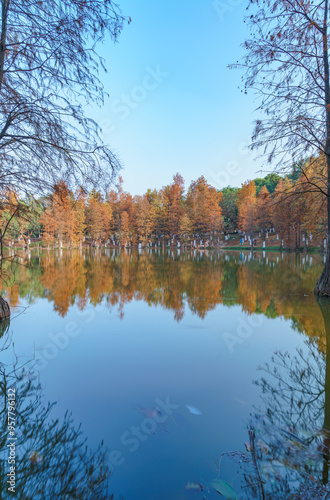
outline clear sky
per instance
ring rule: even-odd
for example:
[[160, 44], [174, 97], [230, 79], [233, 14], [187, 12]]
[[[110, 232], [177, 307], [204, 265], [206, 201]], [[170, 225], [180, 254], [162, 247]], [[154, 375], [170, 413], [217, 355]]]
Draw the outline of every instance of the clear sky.
[[238, 89], [242, 74], [236, 70], [230, 70], [226, 67], [240, 58], [243, 53], [241, 46], [247, 34], [244, 22], [246, 2], [241, 0], [221, 0], [216, 3], [212, 0], [118, 0], [124, 15], [131, 16], [132, 24], [126, 25], [117, 44], [105, 42], [100, 50], [106, 59], [108, 72], [102, 79], [110, 96], [102, 109], [90, 112], [102, 127], [104, 139], [118, 155], [123, 166], [124, 189], [134, 194], [142, 194], [149, 188], [158, 188], [170, 183], [174, 173], [179, 172], [184, 177], [187, 189], [191, 181], [203, 174], [214, 187], [221, 188], [227, 185], [238, 186], [245, 180], [260, 176], [261, 162], [256, 160], [244, 147], [249, 143], [256, 118], [254, 96], [245, 95]]

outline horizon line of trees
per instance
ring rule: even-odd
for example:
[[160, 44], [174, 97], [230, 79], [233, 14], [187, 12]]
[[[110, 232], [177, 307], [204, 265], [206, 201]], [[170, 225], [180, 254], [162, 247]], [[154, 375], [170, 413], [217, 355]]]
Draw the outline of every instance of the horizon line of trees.
[[0, 197], [0, 211], [1, 215], [0, 240], [1, 246], [4, 239], [22, 239], [27, 243], [30, 238], [41, 236], [45, 246], [49, 248], [56, 246], [80, 247], [87, 238], [92, 246], [109, 245], [131, 246], [153, 244], [159, 245], [180, 244], [184, 246], [190, 243], [217, 246], [226, 234], [240, 232], [252, 241], [259, 236], [264, 242], [269, 228], [275, 228], [280, 245], [289, 248], [300, 248], [302, 243], [307, 244], [309, 234], [313, 234], [315, 241], [322, 242], [326, 235], [327, 210], [326, 200], [321, 191], [325, 179], [326, 165], [323, 157], [309, 159], [296, 165], [291, 175], [283, 177], [275, 173], [269, 174], [264, 178], [247, 181], [239, 188], [227, 187], [220, 191], [209, 184], [203, 176], [192, 182], [185, 194], [183, 177], [178, 173], [174, 175], [172, 183], [160, 189], [149, 190], [142, 196], [133, 196], [123, 190], [123, 182], [120, 177], [117, 186], [103, 195], [95, 189], [88, 193], [80, 187], [74, 192], [68, 188], [64, 181], [57, 182], [51, 194], [37, 200], [26, 197], [22, 199], [12, 190], [3, 191]]

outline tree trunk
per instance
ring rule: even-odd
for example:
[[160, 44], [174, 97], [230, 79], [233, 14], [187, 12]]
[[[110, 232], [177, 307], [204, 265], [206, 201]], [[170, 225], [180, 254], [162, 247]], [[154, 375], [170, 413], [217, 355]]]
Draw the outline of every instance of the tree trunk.
[[326, 258], [324, 268], [320, 277], [315, 287], [314, 292], [317, 295], [330, 296], [330, 155], [327, 155], [328, 184], [327, 185], [328, 192], [327, 205], [327, 214], [328, 218], [327, 225], [327, 234], [326, 241], [327, 239]]
[[326, 351], [325, 360], [326, 364], [325, 379], [324, 389], [325, 393], [324, 409], [323, 440], [323, 462], [322, 481], [324, 485], [328, 484], [329, 478], [330, 441], [330, 299], [326, 297], [317, 297], [317, 301], [322, 313], [324, 319], [326, 335]]
[[4, 74], [4, 67], [6, 50], [7, 34], [7, 23], [9, 7], [9, 0], [5, 0], [3, 1], [2, 2], [2, 9], [1, 16], [2, 20], [1, 24], [1, 28], [0, 51], [0, 89], [1, 91]]
[[330, 96], [329, 73], [328, 47], [327, 32], [328, 1], [326, 0], [325, 5], [324, 21], [323, 44], [324, 75], [325, 85], [326, 128], [327, 135], [326, 137], [325, 152], [327, 163], [327, 242], [326, 261], [321, 275], [315, 287], [314, 292], [317, 295], [330, 296], [330, 240]]
[[7, 320], [10, 318], [10, 308], [8, 302], [5, 300], [0, 296], [0, 321]]
[[298, 250], [298, 243], [299, 235], [298, 237], [299, 227], [297, 227], [296, 230], [296, 241], [295, 248], [297, 252]]

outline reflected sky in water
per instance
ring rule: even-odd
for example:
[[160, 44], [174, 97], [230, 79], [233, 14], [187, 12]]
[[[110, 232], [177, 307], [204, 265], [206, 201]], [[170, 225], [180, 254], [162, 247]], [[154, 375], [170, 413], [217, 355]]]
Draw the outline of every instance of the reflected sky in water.
[[[263, 388], [253, 383], [263, 377], [258, 368], [271, 360], [274, 351], [285, 352], [294, 357], [297, 347], [307, 356], [310, 350], [305, 341], [311, 341], [321, 364], [325, 367], [327, 339], [323, 316], [313, 294], [313, 288], [322, 268], [324, 257], [274, 253], [232, 254], [122, 253], [102, 250], [88, 253], [73, 252], [32, 254], [29, 267], [17, 266], [2, 288], [14, 309], [9, 332], [3, 334], [2, 341], [12, 338], [19, 360], [38, 359], [25, 378], [40, 381], [46, 401], [58, 402], [52, 410], [53, 417], [62, 418], [67, 410], [72, 412], [74, 425], [81, 425], [89, 447], [94, 450], [102, 440], [108, 449], [107, 462], [112, 470], [109, 486], [116, 498], [153, 500], [160, 499], [220, 498], [211, 485], [216, 478], [230, 484], [241, 498], [259, 498], [261, 494], [249, 480], [257, 472], [241, 469], [232, 457], [224, 456], [218, 472], [218, 463], [223, 452], [237, 450], [249, 456], [244, 443], [249, 441], [249, 427], [256, 417], [267, 413], [271, 404], [262, 395]], [[297, 432], [287, 419], [275, 425], [287, 432]], [[257, 452], [261, 470], [265, 460], [265, 449], [259, 446]], [[256, 444], [269, 429], [264, 422], [256, 438]], [[3, 352], [3, 360], [9, 362], [13, 353], [11, 348]], [[313, 474], [324, 475], [324, 467], [317, 471], [313, 462]], [[321, 432], [324, 416], [321, 410], [319, 428]], [[287, 498], [284, 491], [276, 494], [276, 498]], [[271, 485], [271, 476], [265, 475], [267, 484]], [[197, 490], [196, 483], [203, 486], [203, 492]], [[284, 370], [286, 381], [291, 374]]]

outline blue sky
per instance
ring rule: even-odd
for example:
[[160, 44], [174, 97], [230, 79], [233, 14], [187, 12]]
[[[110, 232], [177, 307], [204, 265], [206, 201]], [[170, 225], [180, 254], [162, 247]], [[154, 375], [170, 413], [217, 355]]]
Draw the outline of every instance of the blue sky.
[[110, 96], [101, 110], [92, 109], [92, 115], [102, 127], [104, 139], [118, 155], [123, 166], [124, 189], [134, 194], [142, 194], [149, 188], [159, 188], [171, 182], [174, 173], [179, 172], [184, 177], [187, 189], [191, 181], [202, 175], [215, 187], [220, 188], [226, 185], [238, 186], [246, 180], [260, 175], [261, 162], [253, 157], [245, 148], [251, 137], [256, 104], [252, 95], [245, 96], [238, 88], [242, 74], [236, 70], [230, 70], [226, 67], [240, 58], [243, 52], [241, 46], [247, 34], [244, 22], [246, 2], [241, 0], [219, 0], [217, 9], [213, 0], [192, 0], [188, 1], [162, 0], [119, 0], [124, 15], [132, 16], [132, 24], [125, 27], [117, 44], [106, 42], [102, 45], [101, 52], [106, 59], [108, 73], [101, 77]]

